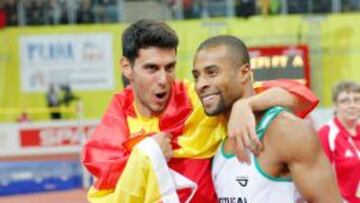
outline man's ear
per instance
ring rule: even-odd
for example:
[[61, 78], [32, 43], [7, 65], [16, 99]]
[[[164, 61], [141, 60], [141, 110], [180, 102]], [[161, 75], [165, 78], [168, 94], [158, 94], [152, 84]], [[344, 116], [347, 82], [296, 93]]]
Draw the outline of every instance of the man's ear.
[[249, 63], [245, 63], [247, 64], [243, 64], [240, 68], [240, 71], [239, 72], [241, 77], [241, 81], [242, 83], [247, 81], [251, 81], [252, 79], [252, 71], [251, 71]]
[[133, 72], [132, 74], [133, 71], [131, 66], [131, 62], [125, 57], [122, 57], [120, 61], [121, 69], [122, 67], [122, 72], [126, 78], [129, 78], [127, 79], [132, 80], [132, 76]]

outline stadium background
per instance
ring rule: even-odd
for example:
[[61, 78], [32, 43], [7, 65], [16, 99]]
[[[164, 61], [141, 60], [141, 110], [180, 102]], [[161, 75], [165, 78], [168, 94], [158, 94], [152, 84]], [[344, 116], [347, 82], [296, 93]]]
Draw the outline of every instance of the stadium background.
[[[360, 14], [334, 14], [319, 19], [301, 16], [256, 16], [249, 19], [236, 19], [192, 20], [177, 22], [169, 22], [179, 35], [180, 41], [178, 56], [177, 77], [192, 79], [190, 71], [192, 60], [196, 47], [203, 39], [216, 34], [231, 34], [241, 37], [250, 46], [307, 44], [310, 48], [310, 54], [312, 89], [319, 96], [322, 106], [331, 106], [331, 94], [330, 87], [338, 81], [344, 79], [360, 80], [360, 71], [359, 67], [360, 61], [360, 27], [354, 25], [355, 22], [360, 22]], [[13, 108], [19, 108], [23, 109], [37, 107], [46, 107], [44, 92], [36, 93], [22, 93], [21, 88], [19, 57], [19, 37], [26, 35], [78, 34], [84, 34], [102, 32], [109, 32], [113, 37], [113, 50], [114, 78], [115, 84], [112, 90], [104, 91], [74, 91], [84, 100], [85, 118], [99, 118], [107, 104], [111, 94], [122, 89], [120, 74], [119, 60], [121, 56], [121, 34], [127, 23], [119, 24], [74, 25], [10, 28], [6, 28], [0, 32], [0, 71], [1, 75], [0, 88], [0, 109]], [[1, 115], [0, 122], [15, 120], [16, 115]], [[43, 118], [48, 115], [32, 115], [33, 119]]]

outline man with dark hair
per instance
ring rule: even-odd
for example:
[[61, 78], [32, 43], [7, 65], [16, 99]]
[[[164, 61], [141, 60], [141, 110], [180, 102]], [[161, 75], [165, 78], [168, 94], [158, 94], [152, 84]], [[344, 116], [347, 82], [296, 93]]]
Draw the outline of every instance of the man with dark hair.
[[[211, 159], [222, 138], [226, 135], [226, 126], [220, 117], [209, 118], [204, 115], [203, 111], [192, 85], [188, 82], [175, 80], [176, 55], [178, 40], [176, 33], [164, 23], [148, 20], [140, 20], [127, 28], [123, 34], [123, 55], [121, 62], [123, 73], [130, 81], [130, 85], [120, 93], [115, 95], [100, 124], [93, 135], [84, 147], [83, 154], [83, 163], [96, 179], [94, 186], [89, 190], [89, 201], [94, 202], [217, 202], [213, 184], [211, 178]], [[234, 107], [233, 119], [237, 121], [241, 118], [247, 121], [243, 124], [229, 126], [228, 132], [238, 140], [237, 146], [239, 157], [245, 159], [244, 144], [254, 150], [255, 146], [250, 146], [251, 141], [256, 142], [256, 136], [252, 131], [251, 126], [253, 115], [252, 110], [262, 110], [280, 104], [301, 109], [305, 106], [307, 111], [316, 105], [316, 100], [309, 90], [299, 85], [295, 87], [280, 82], [264, 85], [264, 89], [274, 86], [290, 89], [297, 97], [281, 88], [275, 88], [264, 91], [247, 104]], [[298, 102], [298, 97], [308, 102], [302, 103]]]
[[335, 114], [333, 118], [323, 126], [320, 128], [319, 133], [320, 139], [324, 150], [326, 154], [333, 166], [337, 177], [339, 187], [343, 198], [350, 203], [360, 203], [360, 122], [360, 86], [358, 83], [351, 81], [342, 81], [333, 87], [332, 98], [335, 109]]
[[[264, 150], [259, 156], [252, 155], [252, 164], [244, 164], [234, 158], [235, 146], [235, 139], [230, 137], [224, 140], [213, 160], [212, 172], [215, 188], [220, 202], [247, 202], [256, 203], [275, 202], [288, 203], [299, 202], [298, 190], [304, 199], [309, 202], [341, 202], [341, 200], [331, 168], [319, 144], [315, 131], [301, 119], [296, 117], [285, 108], [278, 106], [256, 114], [257, 126], [257, 134], [263, 143]], [[222, 35], [207, 39], [202, 43], [197, 51], [194, 61], [193, 75], [195, 79], [195, 88], [207, 115], [212, 116], [222, 115], [228, 120], [231, 115], [232, 105], [236, 102], [249, 102], [255, 94], [252, 84], [252, 74], [249, 63], [249, 59], [246, 46], [241, 40], [233, 36]]]

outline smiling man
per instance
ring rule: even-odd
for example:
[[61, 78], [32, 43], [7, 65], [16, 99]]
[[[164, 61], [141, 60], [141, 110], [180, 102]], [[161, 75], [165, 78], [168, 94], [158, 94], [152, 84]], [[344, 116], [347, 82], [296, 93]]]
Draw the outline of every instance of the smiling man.
[[[83, 163], [95, 178], [95, 184], [90, 190], [88, 196], [90, 202], [150, 203], [157, 202], [218, 202], [211, 177], [211, 160], [222, 138], [226, 136], [226, 125], [221, 117], [210, 118], [205, 115], [192, 85], [188, 82], [175, 80], [176, 55], [178, 40], [176, 33], [164, 23], [148, 20], [140, 20], [127, 28], [123, 34], [123, 55], [121, 62], [123, 73], [130, 81], [130, 86], [114, 96], [109, 107], [94, 134], [83, 148]], [[239, 103], [233, 112], [233, 120], [237, 121], [241, 119], [250, 122], [242, 125], [229, 126], [229, 131], [242, 147], [238, 154], [245, 154], [242, 142], [248, 146], [254, 135], [250, 137], [248, 132], [253, 132], [251, 126], [253, 115], [252, 110], [263, 110], [274, 105], [281, 105], [292, 106], [303, 113], [308, 111], [316, 105], [317, 101], [310, 91], [301, 85], [295, 85], [285, 82], [267, 82], [262, 89], [269, 89], [254, 97], [247, 103]], [[296, 97], [283, 89], [289, 89]], [[306, 101], [300, 103], [297, 98]], [[270, 89], [270, 87], [282, 87]]]
[[[291, 203], [300, 201], [299, 193], [307, 202], [326, 203], [340, 203], [341, 199], [331, 167], [322, 151], [318, 140], [315, 131], [302, 120], [291, 113], [285, 108], [278, 106], [257, 114], [257, 134], [263, 143], [264, 150], [259, 156], [251, 155], [252, 162], [248, 164], [241, 163], [235, 157], [235, 138], [224, 139], [214, 159], [212, 169], [212, 175], [217, 194], [220, 202], [231, 202], [272, 203], [276, 202]], [[198, 48], [194, 61], [194, 66], [192, 72], [195, 79], [195, 88], [204, 108], [205, 113], [210, 116], [222, 115], [228, 119], [231, 115], [231, 110], [234, 103], [242, 100], [245, 101], [256, 95], [252, 85], [252, 74], [249, 63], [249, 55], [245, 44], [239, 39], [233, 36], [222, 35], [207, 39]]]

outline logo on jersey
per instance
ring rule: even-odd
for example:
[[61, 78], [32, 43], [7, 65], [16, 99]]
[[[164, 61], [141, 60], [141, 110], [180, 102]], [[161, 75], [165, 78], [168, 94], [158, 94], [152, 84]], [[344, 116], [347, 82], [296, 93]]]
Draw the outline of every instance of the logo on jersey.
[[236, 179], [236, 181], [241, 185], [239, 186], [246, 187], [248, 183], [248, 177], [244, 176], [238, 176]]
[[350, 150], [346, 150], [345, 155], [346, 158], [353, 157], [354, 155]]
[[248, 203], [247, 199], [245, 198], [247, 197], [219, 197], [219, 203]]

